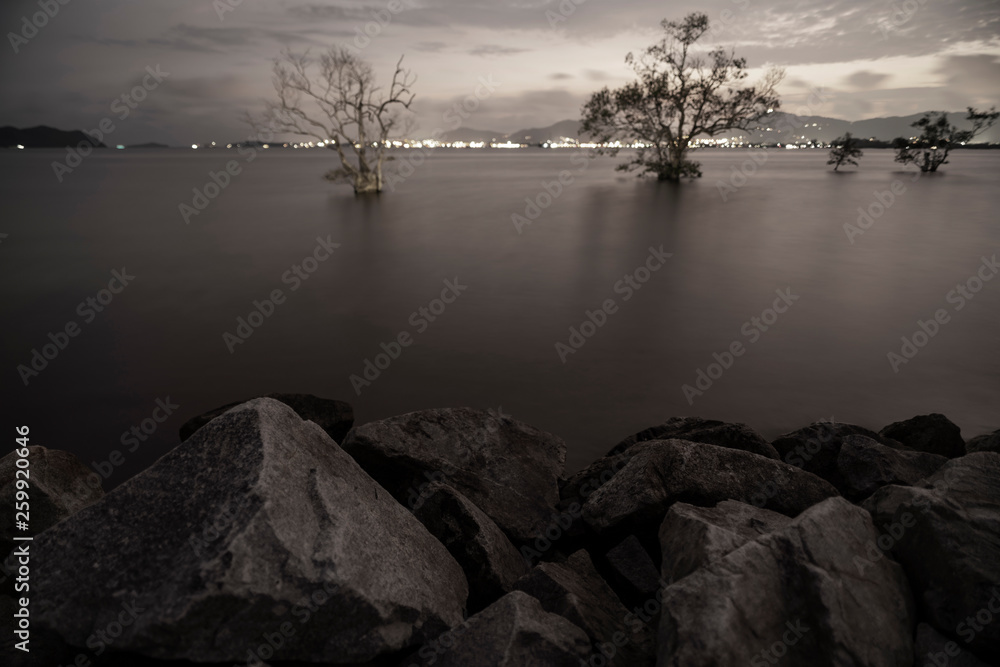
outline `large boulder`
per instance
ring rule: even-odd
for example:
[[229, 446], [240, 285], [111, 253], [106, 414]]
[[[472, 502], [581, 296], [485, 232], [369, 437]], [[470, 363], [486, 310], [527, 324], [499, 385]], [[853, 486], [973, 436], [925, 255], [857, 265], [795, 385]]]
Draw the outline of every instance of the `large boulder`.
[[925, 623], [919, 623], [917, 629], [915, 644], [915, 658], [914, 667], [991, 667], [991, 665], [981, 660], [964, 648], [965, 642], [956, 642], [940, 634], [932, 627]]
[[515, 582], [529, 570], [528, 564], [495, 523], [470, 501], [448, 485], [433, 481], [423, 493], [414, 514], [424, 525], [449, 551], [464, 570], [470, 588], [469, 611], [478, 611], [512, 590]]
[[893, 449], [906, 449], [902, 444], [861, 426], [830, 421], [820, 421], [781, 436], [771, 443], [779, 453], [781, 460], [785, 462], [817, 475], [837, 486], [842, 483], [837, 468], [837, 460], [844, 438], [851, 436], [863, 436]]
[[770, 458], [779, 459], [778, 451], [757, 432], [745, 424], [739, 423], [728, 423], [716, 420], [688, 417], [674, 417], [661, 424], [641, 431], [625, 439], [608, 452], [607, 456], [612, 456], [623, 452], [639, 442], [654, 440], [678, 439], [709, 444], [751, 452]]
[[788, 516], [736, 501], [724, 501], [712, 508], [698, 507], [685, 503], [676, 503], [670, 507], [659, 529], [659, 536], [662, 554], [662, 579], [670, 584], [679, 580], [711, 562], [719, 559], [750, 541], [781, 528], [791, 521]]
[[966, 453], [965, 444], [958, 426], [938, 412], [914, 417], [910, 419], [893, 423], [883, 428], [879, 433], [884, 437], [893, 439], [902, 443], [913, 450], [935, 454], [949, 458], [961, 457]]
[[419, 411], [355, 427], [345, 439], [343, 447], [368, 473], [404, 503], [429, 478], [438, 476], [470, 500], [488, 516], [516, 543], [527, 543], [540, 536], [551, 522], [558, 500], [558, 480], [563, 471], [566, 447], [561, 439], [503, 415], [470, 408], [420, 410]]
[[854, 435], [844, 437], [837, 457], [836, 474], [831, 481], [844, 496], [853, 502], [857, 502], [869, 496], [880, 488], [891, 484], [902, 485], [912, 485], [932, 474], [948, 461], [946, 457], [919, 451], [905, 451], [885, 446], [865, 436]]
[[563, 563], [545, 562], [538, 565], [528, 574], [516, 583], [516, 587], [538, 599], [546, 611], [562, 616], [583, 630], [595, 647], [604, 646], [607, 653], [613, 653], [612, 664], [629, 665], [652, 665], [655, 658], [653, 637], [655, 629], [628, 610], [596, 570], [587, 552], [582, 549], [573, 554]]
[[657, 532], [668, 509], [675, 501], [710, 507], [724, 500], [737, 500], [792, 516], [825, 499], [837, 495], [837, 490], [824, 480], [785, 463], [740, 450], [678, 440], [640, 442], [627, 452], [632, 455], [623, 468], [605, 484], [591, 494], [582, 509], [583, 518], [598, 535], [617, 541], [629, 534], [635, 534], [655, 556], [659, 555]]
[[[309, 394], [283, 393], [273, 393], [262, 397], [277, 400], [292, 408], [302, 419], [315, 422], [337, 443], [341, 443], [353, 425], [354, 421], [353, 409], [351, 405], [343, 401], [322, 398]], [[240, 401], [216, 408], [190, 419], [179, 428], [180, 441], [185, 441], [199, 429], [217, 417], [247, 401]]]
[[[988, 618], [995, 618], [1000, 606], [1000, 453], [980, 452], [949, 461], [934, 474], [913, 487], [886, 486], [863, 503], [885, 534], [878, 547], [891, 550], [892, 557], [904, 567], [911, 583], [923, 619], [942, 634], [959, 641], [976, 653], [991, 660], [1000, 661], [1000, 622], [984, 623]], [[882, 553], [871, 549], [866, 562], [878, 560]]]
[[400, 667], [468, 667], [473, 665], [480, 667], [577, 667], [588, 655], [590, 644], [585, 633], [562, 616], [545, 611], [537, 599], [521, 591], [513, 591], [463, 623], [424, 645], [415, 653], [400, 663]]
[[301, 420], [289, 406], [265, 397], [236, 407], [208, 424], [149, 468], [97, 502], [37, 537], [33, 544], [33, 627], [55, 631], [69, 644], [80, 648], [113, 624], [121, 629], [113, 648], [162, 659], [184, 659], [202, 662], [240, 662], [270, 634], [280, 630], [285, 638], [273, 652], [273, 659], [321, 662], [361, 662], [411, 647], [462, 621], [468, 590], [463, 571], [444, 547], [405, 509], [374, 481], [314, 423]]
[[860, 574], [853, 558], [878, 536], [867, 512], [842, 498], [831, 498], [809, 509], [777, 531], [759, 537], [669, 586], [665, 592], [659, 630], [659, 667], [706, 667], [719, 665], [770, 664], [805, 665], [821, 667], [909, 667], [913, 659], [914, 607], [904, 574], [897, 564], [884, 558]]
[[968, 453], [981, 452], [989, 452], [1000, 453], [1000, 429], [993, 432], [977, 436], [969, 440], [966, 444], [966, 450]]

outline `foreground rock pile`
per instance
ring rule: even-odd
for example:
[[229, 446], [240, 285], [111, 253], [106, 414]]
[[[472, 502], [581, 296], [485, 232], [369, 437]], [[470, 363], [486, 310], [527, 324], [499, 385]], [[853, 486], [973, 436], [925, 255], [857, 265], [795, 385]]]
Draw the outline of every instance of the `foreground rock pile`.
[[[354, 427], [350, 405], [304, 395], [278, 394], [215, 410], [185, 423], [182, 443], [148, 469], [106, 495], [72, 454], [33, 447], [31, 492], [45, 510], [43, 531], [31, 544], [31, 654], [14, 651], [8, 627], [15, 595], [8, 569], [0, 597], [5, 623], [3, 651], [15, 665], [227, 665], [508, 666], [724, 666], [728, 665], [909, 666], [1000, 665], [1000, 432], [964, 442], [957, 427], [941, 415], [925, 415], [875, 431], [848, 424], [819, 422], [769, 442], [746, 425], [678, 417], [629, 437], [578, 474], [564, 475], [565, 445], [559, 438], [502, 415], [471, 409], [425, 410]], [[13, 498], [13, 466], [0, 460], [0, 497]], [[2, 527], [5, 554], [13, 548], [7, 523]]]

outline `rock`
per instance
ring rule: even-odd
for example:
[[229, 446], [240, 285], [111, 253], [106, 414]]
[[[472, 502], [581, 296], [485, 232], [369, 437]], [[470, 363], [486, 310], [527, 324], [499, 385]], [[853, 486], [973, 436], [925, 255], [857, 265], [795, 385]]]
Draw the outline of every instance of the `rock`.
[[630, 606], [640, 605], [647, 600], [654, 598], [661, 586], [659, 569], [634, 535], [629, 535], [626, 539], [605, 554], [605, 560], [610, 573], [610, 582], [624, 603]]
[[917, 627], [915, 646], [915, 658], [914, 667], [992, 667], [987, 663], [982, 661], [963, 648], [964, 642], [955, 642], [943, 636], [926, 623], [920, 623]]
[[443, 635], [427, 643], [416, 653], [401, 663], [401, 667], [418, 667], [433, 665], [437, 667], [566, 667], [579, 667], [580, 661], [587, 657], [591, 646], [584, 632], [561, 616], [546, 612], [538, 600], [520, 591], [513, 591]]
[[787, 516], [737, 501], [724, 501], [712, 508], [698, 507], [685, 503], [676, 503], [670, 507], [660, 527], [659, 533], [662, 555], [662, 577], [665, 582], [672, 583], [679, 580], [711, 562], [719, 559], [750, 541], [781, 528], [791, 521]]
[[[878, 491], [862, 504], [887, 536], [878, 547], [891, 549], [891, 556], [903, 566], [911, 583], [923, 619], [944, 635], [960, 643], [985, 659], [1000, 661], [1000, 620], [995, 612], [1000, 610], [1000, 460], [1000, 453], [981, 452], [950, 460], [935, 473], [915, 486], [886, 486]], [[982, 616], [992, 616], [996, 621], [982, 626], [982, 630], [969, 631], [977, 615], [985, 609]], [[882, 552], [872, 548], [867, 561], [877, 560]]]
[[470, 611], [479, 611], [513, 589], [514, 582], [529, 571], [526, 561], [492, 520], [466, 498], [445, 483], [433, 482], [427, 489], [419, 504], [414, 510], [414, 514], [424, 525], [449, 551], [464, 570], [470, 588], [469, 605]]
[[[342, 401], [321, 398], [310, 394], [272, 393], [264, 397], [279, 401], [291, 407], [302, 419], [316, 422], [336, 443], [341, 444], [354, 423], [353, 409], [350, 404]], [[242, 401], [220, 407], [190, 419], [180, 427], [179, 434], [182, 442], [186, 440], [196, 431], [212, 420], [233, 408], [246, 402]]]
[[[7, 555], [14, 546], [13, 536], [18, 535], [36, 535], [102, 498], [104, 494], [100, 475], [87, 467], [73, 453], [39, 446], [28, 446], [28, 473], [20, 475], [15, 471], [24, 469], [17, 466], [19, 447], [0, 459], [0, 503], [4, 510], [0, 515], [0, 553]], [[15, 525], [16, 479], [25, 477], [30, 506], [30, 532], [17, 531]]]
[[830, 667], [838, 666], [901, 667], [912, 664], [914, 615], [912, 598], [900, 566], [883, 558], [860, 574], [853, 560], [878, 535], [867, 512], [841, 498], [830, 498], [809, 509], [777, 531], [759, 537], [669, 586], [665, 592], [658, 636], [660, 667], [776, 664]]
[[966, 451], [969, 453], [980, 452], [982, 451], [1000, 453], [1000, 429], [989, 434], [984, 434], [970, 439], [966, 444]]
[[629, 665], [652, 665], [655, 658], [652, 639], [655, 628], [643, 622], [626, 608], [614, 592], [597, 572], [587, 552], [580, 550], [571, 555], [565, 563], [544, 562], [536, 566], [531, 572], [516, 583], [516, 587], [539, 600], [546, 611], [560, 615], [584, 631], [595, 646], [608, 645], [608, 653], [614, 647], [614, 664]]
[[908, 420], [893, 423], [881, 430], [879, 435], [897, 440], [913, 450], [935, 454], [949, 458], [961, 457], [966, 453], [965, 444], [960, 432], [960, 428], [941, 414], [933, 413], [914, 417]]
[[688, 417], [674, 417], [662, 424], [646, 429], [627, 438], [614, 447], [606, 456], [611, 456], [624, 452], [636, 443], [653, 440], [679, 439], [747, 451], [775, 459], [779, 458], [778, 451], [758, 433], [743, 423], [728, 423], [720, 421]]
[[830, 484], [817, 477], [785, 463], [740, 450], [678, 440], [641, 442], [629, 450], [632, 456], [621, 470], [609, 481], [591, 494], [582, 510], [584, 520], [600, 536], [616, 542], [629, 533], [635, 534], [654, 557], [659, 557], [658, 530], [668, 508], [676, 501], [711, 507], [724, 500], [741, 500], [791, 517], [838, 492]]
[[903, 485], [912, 485], [932, 474], [948, 461], [945, 457], [919, 451], [907, 451], [890, 448], [864, 436], [844, 436], [837, 460], [837, 472], [835, 485], [844, 496], [853, 502], [857, 502], [869, 496], [881, 487], [892, 484]]
[[837, 459], [844, 438], [853, 435], [867, 437], [883, 445], [896, 449], [906, 449], [901, 443], [882, 436], [866, 428], [851, 424], [821, 421], [781, 436], [772, 443], [779, 453], [781, 460], [785, 462], [817, 475], [839, 487], [843, 484], [837, 469]]
[[71, 646], [84, 647], [94, 633], [123, 624], [113, 648], [163, 659], [185, 659], [201, 662], [244, 662], [253, 648], [266, 644], [265, 634], [280, 631], [289, 639], [274, 650], [273, 659], [318, 662], [361, 662], [417, 645], [462, 621], [468, 590], [463, 571], [444, 547], [405, 509], [374, 481], [314, 423], [301, 420], [288, 405], [261, 397], [224, 413], [144, 471], [89, 507], [37, 537], [34, 542], [32, 597], [34, 627], [55, 631]]
[[502, 415], [470, 408], [424, 410], [355, 427], [345, 440], [343, 447], [367, 472], [405, 504], [415, 490], [432, 478], [446, 482], [471, 501], [496, 523], [517, 544], [528, 542], [539, 536], [550, 523], [558, 501], [558, 480], [564, 467], [566, 446], [559, 438]]

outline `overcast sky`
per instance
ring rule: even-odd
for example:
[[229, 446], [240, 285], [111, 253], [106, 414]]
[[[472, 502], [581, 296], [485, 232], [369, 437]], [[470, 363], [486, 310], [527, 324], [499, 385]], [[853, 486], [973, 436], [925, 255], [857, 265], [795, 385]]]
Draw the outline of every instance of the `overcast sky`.
[[[416, 109], [422, 130], [446, 126], [441, 117], [447, 107], [475, 91], [481, 76], [500, 83], [496, 90], [464, 123], [465, 127], [506, 132], [577, 117], [587, 94], [605, 85], [618, 86], [630, 77], [623, 56], [656, 40], [661, 18], [679, 19], [692, 10], [705, 11], [714, 25], [710, 40], [735, 47], [755, 71], [771, 63], [785, 67], [788, 74], [780, 89], [786, 111], [800, 112], [811, 87], [822, 86], [831, 92], [827, 102], [808, 108], [809, 113], [851, 119], [997, 104], [1000, 93], [1000, 2], [996, 0], [706, 0], [698, 3], [657, 0], [362, 0], [68, 0], [58, 11], [30, 40], [10, 37], [24, 31], [23, 18], [39, 11], [38, 1], [4, 0], [0, 20], [5, 37], [0, 75], [0, 125], [28, 126], [42, 124], [68, 129], [96, 127], [102, 118], [118, 116], [109, 109], [113, 100], [143, 80], [146, 66], [158, 66], [170, 75], [125, 121], [116, 121], [115, 142], [157, 141], [182, 144], [239, 139], [249, 134], [239, 117], [271, 94], [270, 62], [284, 47], [322, 49], [337, 43], [353, 46], [386, 77], [400, 54], [418, 76]], [[374, 34], [368, 44], [357, 36], [367, 29]], [[381, 10], [381, 24], [372, 14]]]

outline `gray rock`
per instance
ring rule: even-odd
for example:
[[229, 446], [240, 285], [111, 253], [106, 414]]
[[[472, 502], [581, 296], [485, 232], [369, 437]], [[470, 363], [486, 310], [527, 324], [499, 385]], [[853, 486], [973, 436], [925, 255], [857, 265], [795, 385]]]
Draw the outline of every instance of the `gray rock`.
[[[316, 422], [336, 443], [342, 443], [354, 422], [353, 408], [350, 404], [342, 401], [321, 398], [310, 394], [280, 393], [274, 393], [264, 396], [281, 402], [292, 408], [302, 419]], [[207, 423], [231, 409], [247, 401], [240, 401], [222, 406], [190, 419], [180, 427], [179, 433], [182, 443]]]
[[885, 446], [897, 449], [906, 449], [901, 443], [879, 435], [873, 431], [857, 425], [834, 422], [820, 421], [781, 436], [772, 443], [779, 453], [782, 461], [803, 469], [819, 476], [840, 488], [844, 484], [836, 464], [844, 437], [861, 436], [869, 438]]
[[966, 643], [953, 641], [939, 633], [926, 623], [920, 623], [917, 627], [915, 646], [915, 658], [914, 667], [992, 667], [989, 663], [984, 662], [968, 651], [963, 648]]
[[660, 527], [659, 533], [662, 555], [662, 577], [665, 582], [672, 583], [679, 580], [711, 562], [721, 558], [752, 540], [781, 528], [791, 521], [788, 516], [736, 501], [724, 501], [712, 508], [698, 507], [685, 503], [676, 503], [670, 507]]
[[607, 457], [622, 453], [638, 442], [657, 440], [679, 439], [747, 451], [770, 458], [779, 459], [778, 451], [757, 432], [745, 424], [739, 423], [727, 423], [721, 421], [690, 417], [674, 417], [664, 423], [644, 430], [625, 439], [608, 452]]
[[482, 410], [460, 408], [425, 410], [366, 424], [352, 429], [342, 446], [368, 473], [405, 504], [415, 488], [425, 483], [429, 476], [440, 474], [447, 483], [469, 499], [497, 524], [517, 544], [528, 542], [539, 536], [550, 523], [558, 501], [558, 480], [563, 471], [566, 447], [559, 438], [507, 417]]
[[[1000, 661], [1000, 620], [988, 607], [1000, 608], [1000, 453], [980, 452], [951, 460], [930, 477], [912, 487], [886, 486], [863, 503], [884, 534], [880, 548], [890, 548], [892, 555], [906, 570], [923, 619], [941, 633], [987, 659]], [[973, 632], [968, 631], [983, 608], [996, 620]], [[867, 561], [877, 560], [881, 552], [871, 549]]]
[[622, 539], [618, 535], [635, 534], [648, 549], [651, 543], [659, 551], [657, 532], [668, 508], [675, 502], [686, 502], [701, 506], [713, 506], [724, 500], [740, 500], [790, 516], [794, 516], [824, 499], [837, 495], [836, 489], [824, 480], [785, 463], [740, 450], [678, 440], [642, 442], [629, 449], [632, 457], [612, 479], [591, 494], [582, 510], [584, 520], [599, 536]]
[[570, 556], [565, 563], [544, 562], [536, 566], [531, 572], [516, 583], [516, 587], [538, 599], [545, 610], [562, 616], [584, 631], [595, 647], [602, 645], [615, 647], [613, 664], [626, 665], [652, 665], [655, 659], [653, 637], [655, 626], [643, 622], [628, 610], [596, 570], [587, 552], [580, 550]]
[[844, 436], [837, 460], [837, 489], [852, 502], [857, 502], [869, 496], [880, 488], [891, 484], [902, 485], [912, 485], [932, 474], [948, 461], [945, 457], [918, 451], [907, 451], [890, 448], [864, 436]]
[[526, 561], [492, 520], [466, 498], [446, 484], [434, 482], [429, 485], [414, 514], [435, 537], [443, 544], [462, 567], [469, 583], [469, 611], [479, 611], [513, 589], [514, 582], [529, 571]]
[[590, 649], [590, 644], [584, 632], [561, 616], [546, 612], [535, 598], [520, 591], [513, 591], [463, 623], [424, 645], [412, 656], [401, 663], [401, 667], [421, 667], [433, 665], [439, 667], [579, 667], [580, 661], [586, 658]]
[[81, 647], [98, 631], [123, 623], [113, 649], [164, 659], [237, 662], [248, 660], [248, 651], [265, 643], [265, 634], [280, 631], [288, 638], [274, 651], [273, 660], [360, 662], [413, 646], [462, 621], [468, 591], [463, 571], [447, 551], [415, 518], [363, 472], [315, 423], [303, 421], [287, 405], [264, 397], [243, 404], [209, 423], [147, 470], [34, 540], [33, 589], [34, 623], [59, 634], [70, 645]]
[[968, 453], [981, 452], [989, 452], [1000, 453], [1000, 429], [993, 432], [977, 436], [969, 440], [966, 444], [966, 450]]
[[[100, 475], [86, 466], [73, 453], [39, 446], [30, 446], [27, 458], [29, 465], [27, 475], [17, 475], [18, 468], [16, 462], [19, 457], [16, 450], [9, 453], [0, 460], [0, 502], [5, 509], [0, 514], [0, 536], [5, 554], [13, 547], [13, 535], [35, 535], [99, 500], [104, 496]], [[15, 480], [20, 477], [27, 480], [30, 509], [30, 531], [26, 533], [15, 529], [14, 512], [17, 488]]]
[[783, 528], [759, 537], [666, 588], [660, 623], [658, 665], [676, 667], [760, 664], [806, 665], [821, 667], [907, 667], [913, 662], [913, 601], [900, 566], [883, 558], [860, 574], [853, 560], [877, 534], [868, 513], [841, 498], [831, 498], [807, 510]]
[[893, 423], [881, 430], [879, 435], [897, 440], [913, 450], [935, 454], [949, 458], [961, 457], [966, 453], [965, 444], [958, 426], [938, 412], [914, 417], [908, 420]]
[[609, 582], [627, 605], [640, 605], [647, 600], [653, 598], [661, 587], [660, 570], [635, 536], [630, 534], [625, 540], [607, 552], [605, 559], [610, 573]]

